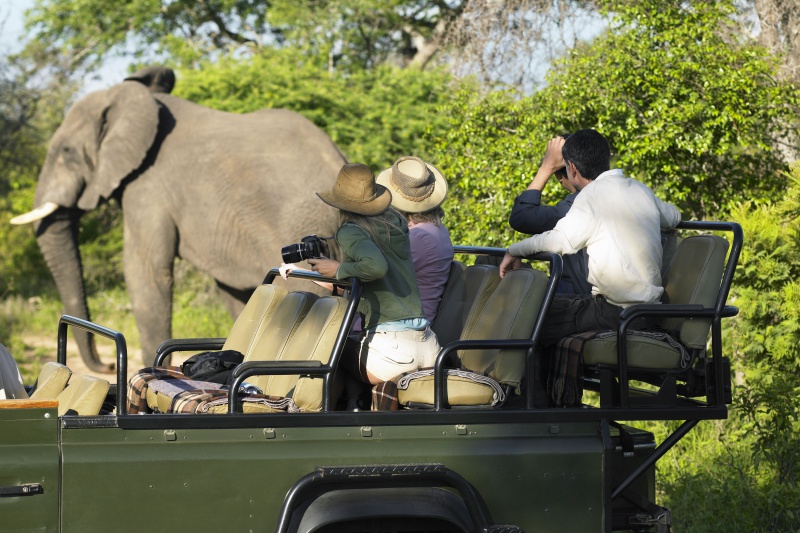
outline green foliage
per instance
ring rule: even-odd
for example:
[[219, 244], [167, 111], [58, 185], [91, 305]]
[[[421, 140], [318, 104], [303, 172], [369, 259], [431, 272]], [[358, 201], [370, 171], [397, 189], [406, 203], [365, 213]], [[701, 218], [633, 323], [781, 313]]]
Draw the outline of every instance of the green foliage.
[[[431, 135], [436, 153], [436, 161], [448, 180], [450, 187], [448, 199], [443, 206], [453, 242], [489, 246], [508, 246], [514, 239], [514, 232], [508, 225], [507, 221], [515, 196], [525, 189], [536, 173], [547, 139], [560, 132], [543, 130], [531, 99], [516, 99], [512, 92], [494, 92], [483, 95], [468, 87], [457, 92], [440, 113], [449, 118], [450, 126], [442, 136]], [[550, 202], [565, 194], [556, 184], [550, 183], [544, 193], [544, 201]]]
[[[576, 48], [552, 69], [547, 87], [525, 99], [509, 90], [481, 94], [467, 88], [457, 93], [439, 112], [449, 119], [450, 127], [442, 136], [430, 135], [437, 161], [451, 183], [450, 199], [444, 206], [455, 241], [504, 247], [516, 238], [506, 223], [515, 196], [527, 187], [536, 171], [549, 137], [591, 126], [607, 136], [616, 154], [616, 164], [628, 174], [650, 185], [664, 198], [678, 205], [686, 218], [718, 217], [722, 207], [743, 196], [763, 202], [782, 188], [780, 172], [787, 167], [775, 147], [794, 138], [788, 127], [795, 119], [798, 89], [772, 79], [776, 66], [760, 47], [728, 41], [720, 35], [720, 27], [727, 28], [730, 2], [621, 2], [614, 29], [595, 41]], [[566, 194], [553, 182], [544, 191], [544, 202], [553, 203]]]
[[36, 41], [62, 49], [70, 57], [76, 66], [83, 63], [98, 64], [114, 50], [119, 51], [128, 47], [138, 54], [175, 54], [172, 45], [181, 44], [179, 56], [189, 60], [206, 57], [226, 47], [247, 44], [253, 45], [262, 42], [268, 31], [265, 18], [268, 3], [254, 0], [211, 0], [200, 2], [193, 0], [130, 0], [114, 3], [113, 9], [106, 0], [37, 0], [35, 7], [27, 13], [27, 25], [36, 32]]
[[27, 24], [35, 31], [36, 41], [63, 51], [75, 65], [96, 66], [113, 53], [132, 54], [138, 57], [168, 57], [182, 65], [189, 66], [234, 50], [240, 53], [289, 46], [304, 50], [311, 56], [323, 56], [330, 65], [348, 70], [374, 67], [392, 58], [412, 59], [417, 51], [413, 39], [433, 40], [432, 35], [443, 30], [436, 24], [443, 18], [450, 21], [463, 11], [464, 1], [444, 2], [432, 0], [337, 0], [322, 2], [315, 0], [275, 0], [270, 2], [255, 0], [173, 0], [127, 0], [110, 7], [107, 0], [37, 0], [35, 7], [28, 13]]
[[699, 217], [714, 214], [744, 193], [748, 199], [765, 200], [782, 188], [779, 172], [787, 168], [774, 148], [795, 138], [792, 127], [796, 123], [798, 92], [792, 85], [774, 80], [778, 65], [766, 50], [736, 38], [737, 31], [728, 17], [735, 11], [732, 0], [713, 2], [686, 2], [679, 0], [649, 2], [627, 1], [602, 2], [604, 8], [615, 12], [611, 30], [594, 42], [574, 49], [550, 71], [548, 87], [534, 96], [541, 119], [559, 129], [573, 130], [592, 126], [607, 136], [618, 154], [618, 165], [630, 175], [648, 183], [684, 210], [684, 214]]
[[247, 60], [225, 57], [215, 64], [203, 65], [203, 69], [180, 71], [175, 94], [209, 107], [238, 113], [251, 112], [263, 108], [282, 108], [298, 111], [326, 131], [350, 160], [368, 164], [376, 171], [390, 165], [401, 155], [415, 154], [424, 157], [431, 157], [431, 147], [425, 142], [424, 135], [429, 132], [440, 132], [446, 127], [446, 118], [436, 111], [448, 98], [448, 87], [455, 82], [445, 72], [437, 70], [423, 71], [382, 66], [369, 70], [350, 73], [328, 72], [323, 65], [305, 59], [301, 53], [293, 50], [265, 51]]
[[734, 366], [743, 373], [742, 385], [738, 387], [734, 395], [745, 433], [751, 436], [751, 451], [755, 468], [761, 477], [768, 477], [775, 500], [786, 503], [772, 510], [773, 520], [788, 525], [797, 523], [796, 511], [800, 500], [800, 450], [797, 446], [800, 432], [800, 264], [800, 167], [795, 167], [790, 175], [783, 178], [790, 184], [781, 200], [765, 205], [757, 206], [750, 202], [741, 203], [732, 209], [730, 217], [742, 225], [746, 239], [738, 266], [731, 299], [741, 312], [730, 324], [726, 331], [731, 353], [738, 355]]

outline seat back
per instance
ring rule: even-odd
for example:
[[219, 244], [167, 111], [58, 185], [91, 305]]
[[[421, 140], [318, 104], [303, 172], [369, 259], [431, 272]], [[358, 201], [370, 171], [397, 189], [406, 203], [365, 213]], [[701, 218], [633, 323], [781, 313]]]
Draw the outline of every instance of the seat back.
[[[265, 325], [260, 328], [258, 335], [253, 341], [251, 347], [245, 357], [244, 361], [269, 361], [280, 360], [291, 338], [295, 335], [301, 324], [319, 297], [313, 293], [300, 291], [295, 291], [285, 295], [278, 304]], [[263, 390], [268, 386], [270, 376], [255, 376], [247, 380]]]
[[[533, 329], [544, 299], [549, 278], [543, 271], [524, 268], [509, 272], [499, 283], [474, 321], [466, 326], [462, 335], [462, 340], [513, 339], [530, 339], [533, 333]], [[480, 349], [459, 351], [462, 367], [476, 373], [487, 374], [502, 384], [518, 388], [525, 369], [525, 350]]]
[[462, 263], [455, 260], [451, 266], [450, 275], [435, 319], [432, 325], [432, 330], [437, 336], [439, 344], [443, 346], [462, 337], [463, 332], [473, 326], [475, 321], [500, 281], [498, 268], [492, 265], [478, 264], [467, 267]]
[[73, 414], [84, 416], [91, 416], [98, 415], [108, 393], [110, 386], [109, 382], [103, 379], [87, 375], [80, 375], [72, 379], [70, 385], [57, 396], [58, 404], [58, 415]]
[[35, 390], [30, 395], [30, 399], [54, 399], [65, 389], [72, 375], [72, 371], [64, 365], [56, 362], [46, 362], [40, 371]]
[[4, 346], [0, 343], [0, 399], [27, 399], [28, 395], [24, 387], [19, 367], [13, 357]]
[[[663, 302], [673, 304], [700, 304], [708, 308], [714, 308], [719, 294], [728, 244], [724, 238], [713, 235], [698, 235], [685, 238], [680, 242], [665, 274]], [[705, 348], [709, 332], [712, 322], [712, 318], [668, 318], [659, 320], [659, 325], [666, 330], [679, 332], [680, 341], [689, 348], [700, 349]]]
[[[281, 354], [280, 359], [288, 361], [318, 361], [328, 364], [344, 318], [348, 300], [335, 296], [326, 296], [318, 299], [303, 320]], [[263, 377], [268, 381], [262, 389], [265, 394], [273, 396], [291, 397], [299, 408], [304, 411], [317, 411], [321, 408], [323, 381], [321, 377], [312, 378], [308, 377], [272, 375]]]
[[237, 350], [247, 358], [254, 345], [256, 340], [268, 323], [278, 305], [287, 294], [286, 289], [270, 284], [257, 287], [235, 322], [223, 346], [222, 350]]

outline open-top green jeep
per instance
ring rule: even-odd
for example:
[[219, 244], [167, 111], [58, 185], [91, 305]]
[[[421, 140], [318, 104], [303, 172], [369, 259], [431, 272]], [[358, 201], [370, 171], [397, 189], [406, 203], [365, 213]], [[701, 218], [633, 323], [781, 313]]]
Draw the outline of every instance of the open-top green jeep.
[[[543, 253], [530, 260], [549, 265], [550, 274], [527, 267], [500, 278], [492, 261], [454, 262], [434, 328], [443, 347], [434, 368], [398, 378], [375, 390], [375, 405], [398, 405], [393, 411], [345, 411], [335, 396], [335, 376], [360, 290], [357, 280], [348, 285], [349, 298], [288, 291], [272, 285], [275, 269], [254, 294], [227, 339], [170, 340], [160, 347], [155, 367], [141, 370], [128, 383], [126, 341], [121, 333], [64, 315], [58, 329], [58, 364], [45, 365], [37, 383], [13, 399], [0, 400], [0, 531], [425, 531], [670, 531], [670, 512], [655, 503], [655, 463], [702, 419], [725, 419], [730, 398], [730, 370], [721, 348], [721, 319], [737, 314], [726, 302], [742, 241], [741, 227], [733, 223], [682, 222], [682, 237], [664, 273], [665, 302], [626, 308], [618, 331], [564, 339], [546, 366], [535, 348], [543, 318], [560, 277], [561, 257]], [[113, 339], [117, 350], [117, 383], [68, 374], [65, 337], [70, 326]], [[197, 382], [162, 364], [171, 353], [224, 349], [240, 351], [246, 360], [235, 368], [230, 388]], [[681, 420], [680, 427], [657, 446], [651, 433], [615, 421]], [[502, 255], [503, 249], [458, 247], [458, 253], [482, 257]], [[660, 327], [653, 331], [632, 331], [632, 320], [649, 315]], [[581, 402], [583, 388], [598, 392], [591, 406]], [[730, 232], [729, 243], [708, 232]], [[320, 279], [314, 274], [298, 272], [296, 278]]]

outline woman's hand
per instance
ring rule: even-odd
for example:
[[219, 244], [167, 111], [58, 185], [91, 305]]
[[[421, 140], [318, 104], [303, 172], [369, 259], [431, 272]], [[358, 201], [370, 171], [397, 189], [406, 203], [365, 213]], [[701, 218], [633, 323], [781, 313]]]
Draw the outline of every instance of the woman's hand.
[[290, 264], [282, 263], [280, 267], [279, 268], [279, 272], [281, 276], [284, 280], [288, 279], [288, 273], [297, 268], [295, 264], [291, 263]]
[[307, 261], [312, 267], [312, 271], [316, 272], [325, 277], [335, 278], [340, 264], [338, 261], [324, 258], [318, 259], [308, 259]]

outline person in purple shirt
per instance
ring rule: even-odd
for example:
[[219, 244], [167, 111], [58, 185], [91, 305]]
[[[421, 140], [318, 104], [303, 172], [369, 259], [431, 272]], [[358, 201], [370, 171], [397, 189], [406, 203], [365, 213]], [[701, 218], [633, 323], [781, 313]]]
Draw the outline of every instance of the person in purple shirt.
[[446, 197], [448, 188], [446, 180], [438, 169], [417, 157], [407, 156], [399, 159], [389, 168], [381, 172], [376, 179], [378, 183], [388, 188], [392, 194], [392, 206], [403, 214], [408, 222], [411, 253], [425, 316], [431, 324], [436, 316], [449, 274], [454, 255], [454, 251], [449, 232], [442, 222], [443, 212], [441, 205]]

